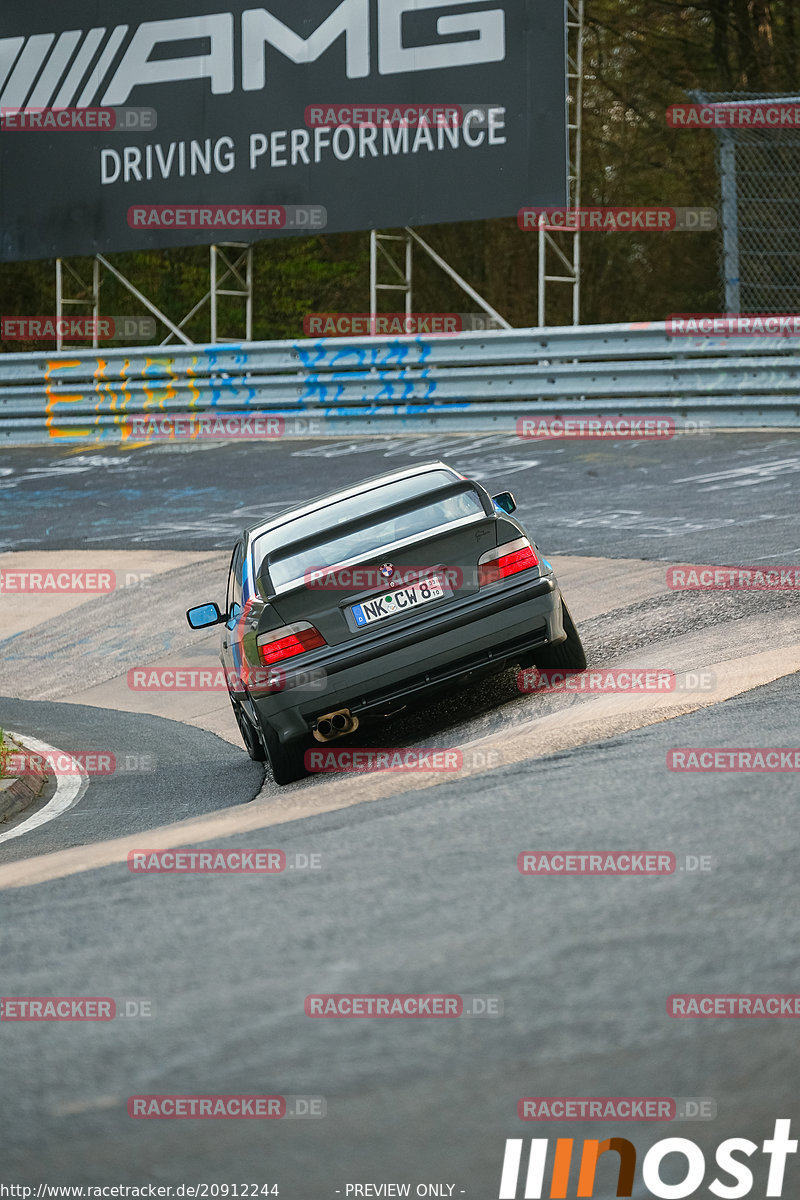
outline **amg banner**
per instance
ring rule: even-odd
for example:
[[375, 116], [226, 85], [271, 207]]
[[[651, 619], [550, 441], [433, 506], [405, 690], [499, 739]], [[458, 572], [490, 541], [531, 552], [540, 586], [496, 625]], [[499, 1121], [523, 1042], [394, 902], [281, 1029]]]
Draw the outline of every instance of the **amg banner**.
[[526, 206], [560, 206], [567, 201], [565, 0], [267, 0], [263, 6], [216, 0], [60, 0], [57, 5], [4, 0], [0, 13], [0, 261], [222, 242], [511, 216]]

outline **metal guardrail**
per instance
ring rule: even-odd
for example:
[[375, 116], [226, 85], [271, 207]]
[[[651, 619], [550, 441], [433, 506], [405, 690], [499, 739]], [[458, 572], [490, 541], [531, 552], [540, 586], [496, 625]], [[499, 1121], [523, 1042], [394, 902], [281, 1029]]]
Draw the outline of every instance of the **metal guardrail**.
[[718, 427], [800, 427], [800, 337], [677, 337], [668, 335], [663, 322], [500, 331], [436, 337], [336, 338], [221, 345], [0, 355], [0, 443], [125, 441], [132, 416], [157, 413], [263, 413], [293, 417], [296, 433], [416, 432], [429, 429], [514, 431], [518, 418], [538, 413], [662, 413]]

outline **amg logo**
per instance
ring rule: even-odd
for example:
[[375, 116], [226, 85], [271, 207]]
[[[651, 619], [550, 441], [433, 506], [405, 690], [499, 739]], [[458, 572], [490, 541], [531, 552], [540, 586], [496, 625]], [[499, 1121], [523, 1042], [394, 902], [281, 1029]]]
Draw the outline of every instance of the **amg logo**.
[[[125, 105], [135, 88], [144, 88], [137, 99], [144, 104], [152, 85], [207, 78], [212, 94], [221, 95], [235, 91], [235, 37], [239, 33], [241, 53], [241, 91], [260, 91], [267, 85], [267, 46], [297, 64], [312, 63], [344, 36], [347, 79], [367, 78], [373, 71], [370, 32], [371, 0], [342, 0], [326, 18], [305, 38], [264, 7], [242, 10], [237, 30], [236, 14], [230, 11], [144, 22], [137, 25], [111, 75], [112, 67], [129, 32], [129, 25], [116, 25], [106, 40], [107, 27], [0, 39], [0, 108]], [[450, 40], [424, 45], [404, 45], [404, 17], [408, 14], [482, 4], [486, 0], [377, 0], [377, 74], [390, 75], [498, 62], [505, 60], [505, 10], [501, 7], [471, 12], [443, 13], [436, 18], [436, 34]], [[181, 54], [182, 44], [200, 39], [205, 43], [204, 53]], [[175, 44], [175, 57], [168, 56], [169, 45]]]

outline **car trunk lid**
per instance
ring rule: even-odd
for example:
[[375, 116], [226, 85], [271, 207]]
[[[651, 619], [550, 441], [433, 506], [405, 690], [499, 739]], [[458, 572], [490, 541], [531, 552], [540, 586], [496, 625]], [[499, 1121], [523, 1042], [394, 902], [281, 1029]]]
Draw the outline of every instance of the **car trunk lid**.
[[387, 636], [412, 615], [427, 610], [433, 613], [477, 591], [477, 564], [481, 554], [495, 546], [497, 520], [470, 481], [460, 480], [414, 501], [395, 505], [294, 541], [288, 540], [268, 553], [259, 570], [259, 585], [284, 623], [308, 622], [316, 628], [330, 646], [360, 638], [366, 629], [386, 631]]

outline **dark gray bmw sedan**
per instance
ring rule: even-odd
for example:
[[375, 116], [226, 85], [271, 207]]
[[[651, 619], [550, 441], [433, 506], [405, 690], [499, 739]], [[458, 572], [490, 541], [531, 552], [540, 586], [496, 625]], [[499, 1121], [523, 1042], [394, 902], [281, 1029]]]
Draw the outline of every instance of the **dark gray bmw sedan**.
[[327, 494], [244, 531], [233, 549], [224, 613], [214, 602], [191, 608], [186, 615], [192, 629], [223, 624], [221, 655], [235, 716], [250, 757], [270, 763], [276, 783], [289, 783], [305, 774], [304, 755], [308, 746], [350, 736], [367, 717], [391, 715], [411, 702], [470, 681], [479, 674], [512, 665], [582, 669], [586, 664], [583, 648], [550, 564], [512, 515], [516, 506], [509, 491], [493, 497], [479, 484], [440, 461], [367, 479], [344, 491]]

